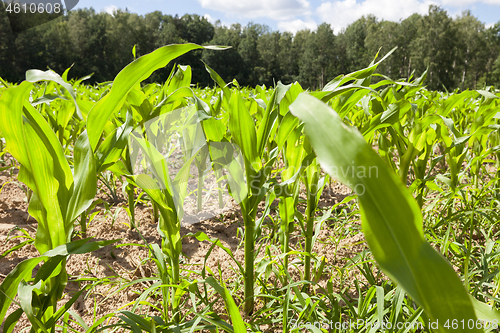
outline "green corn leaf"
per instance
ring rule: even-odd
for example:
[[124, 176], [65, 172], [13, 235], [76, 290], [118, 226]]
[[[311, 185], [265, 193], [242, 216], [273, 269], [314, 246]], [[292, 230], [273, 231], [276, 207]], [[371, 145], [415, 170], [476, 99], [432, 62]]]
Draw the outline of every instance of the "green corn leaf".
[[281, 149], [291, 132], [297, 127], [298, 123], [298, 119], [290, 113], [287, 113], [282, 120], [278, 129], [277, 142], [279, 149]]
[[70, 95], [75, 105], [78, 118], [83, 119], [81, 112], [80, 112], [78, 104], [76, 100], [76, 94], [71, 84], [64, 81], [58, 74], [51, 70], [44, 71], [36, 70], [28, 70], [26, 73], [26, 81], [33, 83], [39, 81], [51, 81], [57, 83], [66, 89]]
[[118, 317], [123, 320], [129, 326], [128, 328], [134, 333], [142, 333], [142, 331], [135, 321], [127, 317], [121, 316]]
[[292, 85], [284, 85], [279, 81], [277, 86], [274, 90], [270, 100], [268, 103], [266, 111], [258, 129], [257, 134], [257, 154], [261, 157], [263, 153], [272, 131], [273, 127], [275, 126], [278, 113], [277, 108], [280, 103]]
[[241, 96], [239, 91], [234, 91], [231, 97], [230, 104], [230, 112], [229, 127], [232, 137], [237, 145], [240, 147], [243, 155], [256, 171], [260, 170], [262, 163], [257, 154], [257, 135], [254, 122]]
[[291, 85], [286, 93], [282, 99], [281, 99], [279, 107], [280, 109], [280, 115], [282, 116], [286, 115], [289, 111], [289, 107], [300, 93], [304, 91], [298, 82], [296, 82], [292, 84]]
[[155, 107], [149, 116], [149, 120], [153, 119], [157, 117], [162, 113], [165, 112], [165, 106], [172, 104], [169, 110], [174, 108], [179, 105], [183, 105], [183, 99], [189, 97], [193, 97], [194, 94], [190, 87], [181, 87], [169, 95], [165, 98], [159, 103]]
[[127, 112], [126, 122], [121, 126], [117, 128], [110, 134], [106, 138], [99, 148], [95, 155], [97, 159], [96, 164], [97, 173], [99, 174], [118, 161], [123, 151], [127, 146], [129, 142], [129, 135], [133, 129], [133, 118], [131, 114]]
[[72, 224], [66, 223], [64, 218], [67, 213], [68, 203], [70, 196], [70, 191], [73, 181], [71, 171], [65, 157], [60, 144], [57, 138], [43, 118], [36, 110], [31, 110], [27, 103], [25, 110], [32, 112], [26, 113], [26, 121], [23, 130], [26, 141], [26, 145], [29, 158], [29, 165], [23, 165], [23, 169], [29, 172], [20, 175], [20, 180], [29, 186], [36, 195], [30, 203], [29, 210], [30, 214], [36, 218], [38, 222], [37, 235], [35, 239], [35, 245], [42, 255], [46, 251], [59, 245], [65, 244], [72, 228]]
[[[328, 173], [354, 189], [358, 194], [361, 211], [363, 232], [377, 262], [386, 274], [404, 288], [411, 297], [424, 308], [431, 321], [439, 320], [439, 332], [448, 331], [442, 325], [449, 319], [477, 320], [468, 295], [460, 280], [448, 262], [424, 240], [421, 213], [417, 204], [404, 185], [365, 141], [359, 132], [344, 125], [338, 115], [322, 102], [306, 94], [301, 94], [291, 106], [292, 113], [305, 122], [305, 132], [315, 150], [321, 165]], [[370, 177], [369, 169], [378, 171]], [[357, 168], [355, 173], [349, 168]]]
[[22, 308], [18, 308], [18, 309], [9, 315], [6, 319], [4, 323], [3, 333], [10, 333], [14, 331], [15, 326], [19, 320], [23, 313], [23, 312]]
[[229, 313], [230, 317], [232, 321], [233, 327], [235, 333], [245, 333], [246, 331], [245, 325], [241, 316], [239, 309], [236, 305], [234, 300], [230, 292], [226, 288], [222, 286], [212, 277], [208, 277], [205, 281], [210, 285], [221, 295], [224, 300], [227, 309]]
[[19, 283], [18, 290], [18, 295], [21, 307], [31, 323], [36, 333], [42, 331], [48, 333], [47, 329], [45, 328], [43, 324], [35, 315], [32, 305], [32, 297], [34, 289], [40, 289], [43, 281], [38, 281], [38, 284], [30, 285], [24, 280]]
[[323, 89], [323, 91], [335, 91], [339, 90], [346, 91], [342, 89], [339, 89], [342, 85], [350, 81], [357, 80], [363, 80], [370, 77], [375, 71], [380, 63], [382, 62], [395, 51], [397, 47], [390, 51], [380, 60], [376, 63], [372, 63], [369, 67], [362, 69], [344, 76], [345, 75], [340, 75], [328, 83]]
[[[132, 322], [136, 325], [141, 326], [144, 331], [145, 329], [148, 333], [151, 329], [151, 325], [149, 321], [138, 315], [132, 312], [123, 310], [118, 313], [120, 313], [126, 315], [130, 320]], [[143, 331], [138, 331], [141, 332]]]
[[73, 254], [81, 254], [94, 251], [116, 242], [117, 240], [100, 241], [94, 242], [89, 242], [90, 238], [86, 238], [59, 246], [52, 250], [45, 252], [43, 256], [27, 259], [18, 264], [7, 276], [0, 285], [0, 322], [2, 322], [9, 307], [16, 294], [19, 285], [21, 281], [31, 279], [33, 269], [42, 261], [47, 261], [48, 258], [59, 256], [67, 256]]
[[160, 48], [146, 55], [139, 58], [124, 68], [116, 77], [113, 83], [110, 93], [103, 98], [90, 110], [87, 121], [89, 139], [93, 150], [95, 151], [106, 123], [111, 115], [122, 105], [126, 98], [129, 91], [137, 84], [148, 78], [154, 71], [165, 66], [172, 60], [192, 50], [204, 48], [207, 49], [222, 49], [224, 48], [210, 46], [204, 47], [197, 44], [189, 44], [169, 45]]
[[164, 240], [164, 243], [162, 247], [171, 256], [178, 256], [181, 250], [180, 222], [175, 200], [170, 191], [171, 191], [170, 187], [162, 191], [157, 181], [156, 181], [148, 175], [143, 174], [135, 176], [129, 175], [124, 175], [130, 183], [144, 190], [148, 195], [156, 204], [162, 217], [159, 221], [158, 226], [158, 231]]
[[31, 277], [33, 269], [42, 261], [47, 257], [38, 257], [25, 260], [18, 264], [7, 276], [0, 285], [0, 322], [3, 322], [3, 320], [9, 307], [17, 292], [18, 286], [22, 280], [27, 280]]
[[210, 67], [205, 63], [204, 64], [206, 69], [209, 73], [211, 77], [223, 91], [223, 97], [226, 103], [229, 103], [230, 98], [231, 94], [230, 90], [227, 86], [227, 85], [217, 72], [216, 72]]
[[69, 202], [68, 207], [67, 216], [65, 220], [71, 223], [91, 205], [97, 192], [97, 177], [96, 166], [93, 153], [90, 145], [86, 131], [84, 131], [79, 137], [74, 148], [74, 185]]
[[43, 254], [44, 257], [65, 256], [76, 254], [82, 254], [92, 252], [104, 247], [113, 244], [119, 240], [111, 240], [90, 242], [91, 238], [86, 238], [80, 240], [74, 241], [57, 247]]
[[63, 315], [69, 311], [71, 307], [85, 290], [90, 288], [90, 286], [87, 286], [75, 293], [68, 302], [67, 302], [60, 308], [57, 311], [50, 319], [46, 324], [47, 327], [51, 327], [55, 325], [55, 324]]
[[472, 296], [470, 296], [470, 298], [474, 307], [477, 318], [481, 320], [486, 321], [492, 322], [495, 321], [500, 324], [500, 313], [487, 304], [479, 301]]
[[29, 165], [29, 158], [23, 132], [23, 119], [22, 121], [23, 106], [25, 102], [25, 98], [34, 85], [28, 82], [23, 82], [18, 86], [4, 90], [0, 99], [0, 129], [6, 141], [6, 145], [5, 149], [22, 165]]
[[166, 94], [167, 96], [182, 87], [190, 87], [192, 75], [191, 66], [184, 66], [178, 65], [177, 70], [174, 74], [169, 80], [166, 86]]
[[34, 193], [29, 206], [29, 212], [38, 222], [37, 236], [35, 240], [35, 245], [41, 254], [54, 247], [65, 243], [73, 227], [72, 220], [67, 221], [68, 213], [69, 203], [73, 189], [73, 176], [62, 147], [57, 137], [45, 120], [27, 100], [28, 95], [33, 85], [24, 81], [20, 86], [5, 90], [0, 101], [0, 127], [7, 141], [7, 149], [21, 164], [19, 180], [26, 184]]
[[203, 129], [204, 129], [207, 140], [211, 141], [220, 142], [222, 141], [226, 132], [226, 129], [223, 122], [224, 121], [218, 120], [215, 118], [210, 118], [204, 121], [203, 122]]

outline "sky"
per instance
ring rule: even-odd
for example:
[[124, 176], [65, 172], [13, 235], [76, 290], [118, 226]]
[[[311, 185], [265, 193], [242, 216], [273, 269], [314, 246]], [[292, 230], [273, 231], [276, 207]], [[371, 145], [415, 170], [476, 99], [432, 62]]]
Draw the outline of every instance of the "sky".
[[336, 33], [364, 15], [374, 14], [377, 18], [396, 22], [409, 16], [414, 13], [426, 14], [430, 4], [438, 5], [445, 9], [452, 18], [461, 14], [464, 10], [468, 10], [488, 27], [500, 21], [500, 0], [355, 0], [201, 0], [111, 0], [80, 0], [76, 8], [92, 7], [97, 11], [105, 11], [111, 13], [117, 8], [140, 14], [144, 14], [158, 10], [165, 14], [175, 15], [196, 14], [203, 16], [213, 23], [220, 19], [222, 24], [228, 26], [234, 23], [245, 25], [250, 22], [265, 24], [274, 30], [295, 32], [302, 29], [314, 29], [323, 22], [329, 23]]

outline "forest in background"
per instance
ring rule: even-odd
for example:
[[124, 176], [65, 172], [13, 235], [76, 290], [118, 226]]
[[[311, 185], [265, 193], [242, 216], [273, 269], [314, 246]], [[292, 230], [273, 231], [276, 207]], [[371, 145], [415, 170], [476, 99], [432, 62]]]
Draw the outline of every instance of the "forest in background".
[[[194, 51], [179, 58], [176, 63], [193, 67], [193, 83], [204, 86], [213, 84], [200, 59], [213, 68], [227, 82], [235, 78], [240, 85], [254, 86], [264, 84], [270, 87], [280, 80], [284, 83], [298, 81], [304, 88], [319, 89], [336, 76], [363, 68], [371, 62], [379, 50], [382, 55], [397, 46], [397, 50], [379, 66], [378, 72], [395, 79], [408, 78], [414, 71], [416, 76], [428, 69], [426, 86], [432, 90], [478, 89], [488, 85], [500, 86], [500, 21], [489, 28], [466, 10], [461, 16], [453, 18], [441, 7], [431, 5], [426, 15], [415, 14], [399, 22], [380, 20], [373, 16], [364, 16], [336, 34], [328, 23], [321, 23], [315, 31], [303, 30], [296, 33], [274, 31], [265, 25], [250, 23], [245, 26], [234, 24], [229, 27], [217, 22], [213, 24], [198, 15], [170, 16], [157, 11], [144, 15], [118, 10], [112, 15], [92, 9], [73, 10], [50, 22], [19, 33], [12, 32], [5, 10], [0, 10], [0, 77], [11, 82], [23, 81], [27, 69], [51, 69], [61, 74], [73, 65], [68, 77], [78, 78], [94, 73], [88, 83], [93, 83], [113, 80], [117, 73], [134, 59], [132, 49], [136, 44], [136, 56], [141, 56], [167, 44], [191, 42], [204, 45], [225, 45], [233, 47], [224, 51]], [[164, 82], [170, 73], [171, 67], [155, 72], [148, 81]]]

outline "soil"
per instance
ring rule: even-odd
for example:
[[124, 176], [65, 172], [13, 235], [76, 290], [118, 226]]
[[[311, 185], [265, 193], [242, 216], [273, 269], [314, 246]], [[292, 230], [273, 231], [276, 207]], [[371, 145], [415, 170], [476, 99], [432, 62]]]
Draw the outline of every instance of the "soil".
[[[152, 261], [148, 260], [148, 252], [144, 247], [124, 244], [144, 244], [144, 240], [151, 244], [161, 244], [161, 239], [152, 218], [150, 203], [138, 204], [135, 209], [135, 214], [139, 232], [129, 228], [129, 218], [125, 209], [127, 202], [118, 183], [117, 202], [113, 202], [107, 191], [101, 190], [97, 196], [103, 201], [94, 208], [95, 215], [88, 226], [87, 236], [100, 240], [118, 239], [115, 244], [91, 253], [71, 256], [67, 263], [67, 271], [71, 279], [66, 288], [66, 299], [86, 283], [84, 279], [100, 279], [114, 283], [97, 284], [90, 292], [82, 294], [71, 309], [78, 313], [89, 326], [98, 318], [121, 309], [130, 309], [130, 305], [145, 288], [149, 287], [148, 281], [121, 288], [125, 283], [145, 277], [151, 277], [157, 273]], [[26, 230], [31, 237], [35, 236], [37, 223], [28, 213], [27, 198], [24, 185], [17, 181], [17, 169], [0, 172], [0, 255], [26, 239], [13, 237], [23, 235], [21, 229]], [[191, 233], [204, 232], [211, 238], [219, 239], [221, 243], [232, 251], [236, 260], [243, 265], [244, 257], [240, 228], [243, 230], [243, 221], [238, 206], [225, 197], [227, 204], [223, 212], [215, 214], [211, 212], [212, 217], [204, 220], [202, 211], [194, 220], [203, 220], [193, 224], [183, 223], [181, 230], [182, 237]], [[227, 253], [218, 247], [214, 248], [207, 258], [207, 254], [212, 245], [209, 241], [199, 241], [193, 237], [186, 237], [182, 241], [183, 256], [181, 270], [200, 271], [205, 265], [217, 276], [220, 267], [223, 279], [230, 280], [234, 278], [237, 266]], [[319, 257], [324, 256], [329, 264], [343, 266], [347, 260], [366, 248], [363, 235], [359, 233], [345, 237], [339, 243], [338, 231], [328, 223], [324, 223], [314, 249]], [[0, 259], [0, 283], [20, 261], [38, 256], [38, 252], [33, 244], [28, 244]], [[337, 182], [326, 188], [320, 202], [320, 207], [330, 207], [350, 194], [351, 190]], [[301, 240], [299, 229], [295, 231], [290, 243], [293, 248]], [[16, 328], [16, 332], [29, 325], [27, 318], [22, 317]], [[277, 221], [277, 201], [272, 205], [271, 216]], [[361, 229], [359, 220], [353, 222], [353, 229], [357, 230]], [[294, 278], [298, 278], [299, 268], [291, 273]], [[190, 221], [196, 213], [190, 212]], [[320, 284], [328, 280], [324, 276]], [[11, 306], [9, 313], [16, 308]], [[202, 279], [198, 275], [192, 278]], [[78, 223], [74, 230], [79, 230]]]

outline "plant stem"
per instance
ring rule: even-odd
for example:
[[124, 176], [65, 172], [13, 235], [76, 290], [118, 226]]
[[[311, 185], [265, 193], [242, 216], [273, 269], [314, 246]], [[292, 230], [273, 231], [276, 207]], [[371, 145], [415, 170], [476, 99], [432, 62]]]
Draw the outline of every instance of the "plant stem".
[[470, 287], [469, 282], [469, 265], [473, 244], [474, 219], [474, 215], [475, 211], [474, 210], [474, 205], [473, 207], [471, 217], [470, 225], [469, 238], [469, 246], [467, 250], [466, 258], [464, 264], [464, 283], [467, 291], [469, 292]]
[[[293, 221], [293, 215], [290, 217], [289, 212], [290, 207], [289, 206], [290, 202], [293, 198], [285, 196], [284, 197], [280, 197], [279, 208], [281, 219], [281, 238], [280, 240], [282, 244], [282, 250], [284, 254], [288, 253], [289, 251], [290, 225]], [[288, 256], [285, 256], [283, 261], [284, 265], [284, 270], [288, 270], [288, 264], [289, 260]], [[287, 278], [287, 274], [284, 275], [285, 281]]]
[[218, 186], [218, 195], [219, 207], [221, 210], [224, 206], [223, 197], [222, 182], [220, 179], [222, 175], [221, 169], [218, 166], [215, 170]]
[[63, 146], [64, 136], [64, 128], [60, 127], [58, 129], [59, 138], [58, 136], [59, 141], [61, 144], [61, 146]]
[[154, 224], [158, 223], [159, 219], [159, 211], [157, 205], [154, 201], [152, 201], [153, 221]]
[[202, 195], [203, 183], [203, 176], [204, 170], [200, 169], [198, 171], [198, 181], [197, 200], [197, 212], [201, 212], [202, 208], [202, 203], [203, 199]]
[[[172, 307], [173, 317], [175, 322], [178, 323], [180, 322], [180, 310], [179, 308], [180, 298], [175, 295], [181, 291], [177, 288], [172, 287], [172, 297], [173, 295], [172, 303]], [[172, 274], [173, 284], [175, 285], [179, 285], [180, 281], [180, 273], [179, 256], [176, 252], [171, 263], [172, 267]]]
[[310, 280], [311, 252], [312, 254], [312, 241], [314, 229], [314, 214], [316, 207], [316, 195], [308, 192], [306, 215], [307, 220], [306, 223], [305, 248], [306, 255], [305, 260], [305, 269], [304, 280]]
[[132, 184], [128, 184], [126, 190], [128, 197], [128, 202], [130, 214], [130, 229], [134, 229], [136, 227], [135, 218], [135, 204], [134, 187]]
[[481, 164], [479, 161], [475, 163], [478, 165], [476, 165], [476, 169], [477, 171], [474, 177], [474, 180], [475, 188], [479, 188], [479, 176], [481, 165]]
[[247, 160], [245, 160], [245, 168], [247, 184], [247, 198], [245, 198], [241, 205], [241, 209], [244, 221], [245, 229], [245, 267], [244, 290], [245, 301], [244, 308], [245, 313], [249, 315], [252, 313], [254, 305], [254, 270], [255, 248], [255, 241], [254, 237], [255, 231], [255, 223], [257, 211], [260, 186], [253, 186], [255, 181], [261, 185], [264, 178], [264, 169], [257, 172], [255, 171]]
[[424, 182], [421, 186], [420, 190], [418, 192], [417, 198], [417, 202], [421, 210], [423, 206], [423, 197], [425, 188], [425, 184]]
[[87, 219], [87, 212], [86, 210], [81, 214], [80, 219], [80, 224], [83, 238], [86, 238], [87, 226], [86, 227]]
[[247, 213], [242, 210], [245, 228], [245, 267], [244, 288], [244, 292], [245, 300], [244, 309], [245, 313], [250, 314], [252, 313], [254, 305], [254, 256], [255, 246], [254, 241], [255, 223], [255, 219], [250, 215], [253, 213]]
[[[130, 215], [130, 229], [134, 229], [136, 225], [135, 222], [135, 186], [129, 183], [127, 186], [126, 190], [128, 198], [129, 211]], [[130, 148], [129, 145], [125, 151], [125, 162], [129, 172], [133, 173], [132, 163], [130, 153]]]
[[[287, 227], [284, 237], [285, 236], [283, 240], [283, 253], [288, 253], [289, 251], [289, 240], [290, 234], [288, 226]], [[287, 254], [284, 258], [284, 266], [285, 270], [288, 270], [288, 267], [289, 259]], [[285, 277], [286, 279], [286, 274]], [[288, 225], [288, 222], [287, 223]]]

